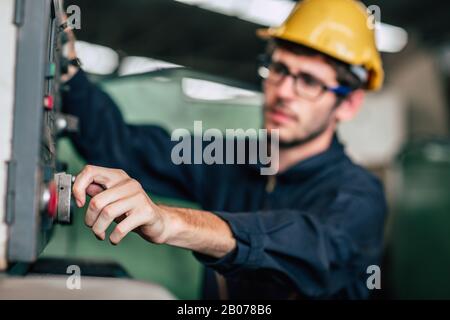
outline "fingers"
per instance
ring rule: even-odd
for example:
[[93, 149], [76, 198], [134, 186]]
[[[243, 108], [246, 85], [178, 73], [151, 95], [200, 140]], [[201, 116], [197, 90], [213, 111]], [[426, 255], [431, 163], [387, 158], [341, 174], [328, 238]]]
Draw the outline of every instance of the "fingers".
[[143, 211], [138, 211], [136, 210], [131, 212], [129, 216], [119, 223], [111, 234], [109, 239], [113, 244], [117, 245], [128, 233], [141, 226], [147, 223], [148, 217]]
[[[65, 50], [68, 59], [74, 59], [77, 57], [75, 48], [75, 44], [76, 38], [73, 31], [72, 27], [71, 27], [67, 25], [63, 31], [67, 34], [68, 41], [66, 45], [67, 49]], [[62, 13], [58, 15], [62, 24], [66, 23], [67, 24], [68, 18], [65, 12], [60, 12]]]
[[90, 184], [86, 190], [86, 194], [87, 194], [91, 197], [93, 197], [102, 192], [105, 190], [103, 187], [97, 184]]
[[98, 194], [91, 199], [90, 203], [85, 216], [85, 223], [92, 228], [102, 210], [109, 205], [119, 200], [128, 198], [139, 193], [142, 190], [140, 184], [135, 180], [131, 179], [127, 179], [118, 184], [117, 185]]
[[79, 208], [80, 207], [84, 206], [86, 199], [86, 191], [89, 186], [93, 183], [98, 184], [102, 186], [106, 189], [110, 188], [124, 180], [129, 179], [129, 177], [123, 170], [106, 168], [88, 165], [81, 172], [77, 177], [74, 183], [73, 188], [73, 195]]
[[97, 237], [103, 241], [106, 237], [106, 231], [114, 220], [118, 223], [110, 237], [110, 241], [114, 244], [119, 243], [125, 235], [137, 228], [141, 227], [146, 238], [150, 241], [154, 238], [154, 234], [159, 235], [162, 231], [162, 224], [156, 224], [155, 222], [161, 220], [161, 215], [155, 212], [155, 206], [151, 200], [147, 196], [139, 182], [131, 178], [122, 170], [112, 169], [93, 166], [86, 166], [76, 178], [73, 188], [73, 195], [79, 207], [83, 206], [86, 201], [86, 193], [92, 197], [85, 216], [85, 222], [92, 230]]
[[105, 239], [106, 231], [110, 225], [114, 221], [119, 221], [124, 220], [130, 213], [141, 200], [142, 194], [137, 194], [133, 196], [122, 200], [120, 200], [115, 202], [108, 205], [101, 211], [92, 227], [92, 230], [99, 239], [103, 240]]

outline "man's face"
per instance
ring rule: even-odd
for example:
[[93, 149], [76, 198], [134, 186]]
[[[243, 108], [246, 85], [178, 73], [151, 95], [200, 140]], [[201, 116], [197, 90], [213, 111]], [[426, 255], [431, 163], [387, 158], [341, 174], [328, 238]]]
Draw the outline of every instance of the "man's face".
[[[294, 88], [294, 78], [287, 76], [277, 86], [269, 81], [264, 82], [265, 103], [264, 116], [264, 126], [266, 130], [279, 129], [280, 139], [280, 143], [289, 144], [308, 140], [318, 135], [335, 124], [334, 108], [336, 103], [336, 97], [333, 92], [326, 91], [316, 99], [313, 100], [298, 96]], [[272, 55], [272, 62], [280, 62], [286, 66], [292, 74], [296, 75], [301, 73], [310, 75], [330, 87], [338, 86], [335, 70], [319, 56], [301, 56], [280, 48], [277, 48]]]

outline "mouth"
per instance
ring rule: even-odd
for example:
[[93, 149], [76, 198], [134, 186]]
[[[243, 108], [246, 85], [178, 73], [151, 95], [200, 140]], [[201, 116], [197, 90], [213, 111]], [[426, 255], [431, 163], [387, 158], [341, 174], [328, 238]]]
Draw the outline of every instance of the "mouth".
[[293, 115], [289, 114], [278, 109], [266, 109], [266, 118], [277, 125], [282, 125], [291, 122], [296, 122], [297, 118]]

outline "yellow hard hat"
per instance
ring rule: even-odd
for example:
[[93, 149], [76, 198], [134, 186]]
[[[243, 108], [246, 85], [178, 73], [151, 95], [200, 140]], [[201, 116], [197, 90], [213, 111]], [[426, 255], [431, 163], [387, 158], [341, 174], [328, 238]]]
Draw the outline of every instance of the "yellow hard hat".
[[374, 28], [370, 28], [370, 18], [363, 4], [355, 0], [304, 0], [299, 2], [286, 20], [281, 26], [258, 30], [258, 35], [263, 38], [277, 38], [300, 44], [309, 47], [350, 65], [362, 67], [369, 73], [365, 87], [369, 90], [378, 90], [383, 86], [384, 74], [381, 58], [376, 46]]

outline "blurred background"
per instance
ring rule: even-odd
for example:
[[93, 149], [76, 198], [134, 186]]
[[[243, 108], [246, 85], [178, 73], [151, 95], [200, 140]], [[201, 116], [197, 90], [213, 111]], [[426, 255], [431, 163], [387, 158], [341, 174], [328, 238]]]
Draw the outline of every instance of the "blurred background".
[[[385, 254], [382, 267], [382, 289], [374, 293], [373, 299], [402, 298], [450, 298], [450, 141], [449, 137], [450, 61], [450, 2], [437, 0], [430, 2], [415, 0], [372, 0], [363, 2], [372, 9], [379, 22], [376, 29], [378, 47], [383, 52], [386, 80], [383, 90], [368, 95], [363, 109], [355, 121], [340, 126], [339, 133], [353, 159], [378, 175], [384, 183], [391, 213], [386, 227]], [[182, 127], [192, 128], [194, 120], [203, 120], [203, 127], [226, 128], [259, 128], [262, 102], [261, 86], [257, 71], [257, 56], [264, 52], [265, 44], [255, 36], [256, 29], [265, 26], [280, 25], [296, 2], [288, 0], [96, 0], [74, 0], [64, 3], [81, 7], [81, 30], [76, 30], [78, 55], [91, 78], [113, 97], [129, 123], [157, 123], [169, 130]], [[131, 234], [117, 247], [96, 240], [91, 231], [83, 225], [83, 212], [78, 211], [71, 226], [58, 226], [52, 240], [44, 251], [44, 257], [60, 257], [119, 263], [131, 277], [160, 284], [167, 288], [179, 298], [195, 299], [200, 297], [201, 268], [190, 252], [165, 246], [152, 246]], [[59, 158], [69, 164], [69, 172], [77, 174], [84, 164], [67, 139], [59, 142]], [[170, 199], [157, 199], [162, 202], [175, 203]]]

